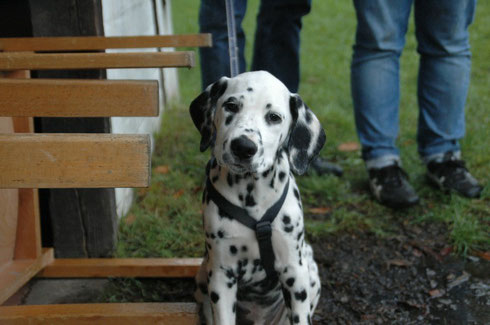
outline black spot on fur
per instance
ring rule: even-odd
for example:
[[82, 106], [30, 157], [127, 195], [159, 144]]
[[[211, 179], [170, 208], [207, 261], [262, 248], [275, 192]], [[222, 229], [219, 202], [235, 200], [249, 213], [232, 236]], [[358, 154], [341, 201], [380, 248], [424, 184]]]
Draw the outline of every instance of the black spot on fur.
[[289, 224], [291, 221], [290, 217], [288, 215], [284, 215], [282, 219], [283, 223], [285, 224]]
[[290, 287], [292, 287], [295, 281], [295, 278], [289, 278], [286, 280], [286, 284]]
[[299, 192], [297, 188], [296, 189], [295, 187], [293, 191], [294, 195], [298, 201], [300, 200], [300, 196]]
[[198, 285], [199, 289], [203, 294], [207, 295], [208, 293], [208, 289], [206, 284], [202, 283]]
[[219, 296], [216, 292], [212, 291], [210, 295], [210, 297], [212, 301], [212, 302], [216, 304], [220, 297]]
[[303, 290], [299, 292], [295, 292], [295, 299], [297, 300], [301, 300], [299, 301], [304, 302], [306, 300], [307, 296], [306, 290]]
[[221, 230], [220, 229], [217, 233], [219, 238], [223, 238], [224, 236], [224, 232]]
[[240, 201], [244, 201], [242, 200], [244, 199], [242, 194], [238, 194], [240, 195], [238, 197]]
[[254, 184], [252, 183], [251, 183], [247, 185], [247, 192], [250, 193], [252, 192], [254, 188]]
[[251, 207], [256, 205], [256, 203], [253, 196], [251, 195], [247, 195], [245, 199], [245, 205]]
[[247, 246], [243, 245], [241, 249], [242, 252], [247, 252], [248, 250]]
[[269, 103], [266, 105], [266, 109], [271, 109], [272, 108], [272, 104]]
[[304, 229], [298, 233], [297, 237], [297, 241], [299, 241], [303, 235], [304, 233]]
[[293, 231], [294, 227], [291, 225], [287, 226], [285, 226], [284, 229], [285, 232], [290, 233]]
[[253, 88], [252, 87], [248, 87], [247, 90], [249, 92], [253, 92]]
[[236, 255], [238, 250], [237, 251], [237, 247], [233, 245], [231, 245], [230, 248], [230, 252], [232, 255]]
[[300, 320], [299, 315], [295, 314], [293, 318], [293, 322], [297, 324], [298, 322], [299, 324]]
[[285, 172], [281, 171], [279, 174], [279, 178], [280, 182], [283, 182], [285, 178], [286, 174]]
[[234, 117], [234, 115], [230, 115], [226, 118], [225, 123], [225, 125], [228, 126], [232, 121]]
[[284, 288], [282, 288], [284, 300], [285, 301], [285, 305], [289, 308], [291, 308], [291, 295], [288, 289]]
[[267, 177], [271, 170], [272, 169], [270, 169], [266, 170], [265, 173], [264, 171], [262, 175], [265, 179]]
[[222, 218], [226, 218], [232, 220], [234, 219], [230, 217], [226, 212], [219, 208], [218, 211], [219, 216]]

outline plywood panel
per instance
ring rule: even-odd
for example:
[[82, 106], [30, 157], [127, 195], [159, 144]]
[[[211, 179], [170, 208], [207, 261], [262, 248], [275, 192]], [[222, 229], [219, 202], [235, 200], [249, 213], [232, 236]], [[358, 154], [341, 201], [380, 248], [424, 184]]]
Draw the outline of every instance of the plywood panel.
[[144, 187], [149, 186], [150, 168], [150, 140], [148, 135], [83, 134], [16, 134], [10, 135], [0, 134], [0, 188], [77, 188]]

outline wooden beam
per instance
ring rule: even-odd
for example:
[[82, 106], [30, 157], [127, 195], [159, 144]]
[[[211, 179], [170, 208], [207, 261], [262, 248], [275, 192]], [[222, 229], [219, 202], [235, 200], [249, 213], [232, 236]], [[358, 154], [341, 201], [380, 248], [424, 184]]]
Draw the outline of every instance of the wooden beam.
[[184, 278], [190, 278], [196, 275], [202, 260], [201, 258], [108, 258], [104, 259], [96, 258], [91, 258], [87, 259], [56, 259], [38, 275], [42, 277], [67, 278], [89, 278], [112, 277], [161, 277]]
[[165, 52], [99, 53], [63, 53], [41, 54], [18, 52], [10, 52], [0, 53], [0, 70], [59, 70], [82, 69], [134, 68], [154, 68], [177, 67], [192, 67], [195, 65], [194, 60], [194, 52], [186, 51], [181, 52]]
[[27, 117], [99, 117], [122, 116], [158, 116], [159, 112], [158, 105], [158, 81], [90, 80], [46, 79], [0, 79], [0, 116]]
[[[14, 260], [4, 265], [0, 269], [0, 305], [4, 302], [31, 279], [41, 270], [47, 265], [51, 263], [54, 259], [54, 254], [53, 249], [47, 249], [36, 259]], [[4, 324], [1, 320], [0, 324]], [[2, 313], [0, 310], [0, 316]]]
[[13, 325], [28, 324], [32, 325], [43, 324], [57, 325], [72, 324], [83, 324], [92, 325], [96, 324], [107, 325], [148, 324], [177, 325], [194, 325], [198, 324], [198, 306], [194, 303], [113, 303], [111, 304], [79, 304], [45, 305], [19, 306], [0, 307], [0, 323], [3, 325]]
[[170, 35], [148, 36], [103, 37], [47, 37], [25, 38], [0, 38], [0, 51], [84, 51], [128, 48], [150, 48], [173, 47], [208, 47], [212, 45], [211, 34], [188, 34], [186, 35]]
[[100, 188], [123, 187], [145, 187], [149, 186], [150, 168], [150, 140], [149, 135], [83, 134], [0, 134], [0, 188]]

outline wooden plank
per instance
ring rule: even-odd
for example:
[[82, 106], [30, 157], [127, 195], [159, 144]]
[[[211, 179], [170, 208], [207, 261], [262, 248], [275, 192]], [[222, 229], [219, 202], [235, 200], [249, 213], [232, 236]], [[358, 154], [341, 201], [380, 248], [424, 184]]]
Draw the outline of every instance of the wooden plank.
[[118, 68], [154, 68], [177, 67], [192, 67], [195, 65], [194, 60], [194, 52], [186, 51], [180, 52], [165, 52], [121, 53], [65, 53], [41, 54], [18, 52], [10, 52], [0, 53], [0, 70], [23, 70], [21, 69], [34, 70], [97, 69]]
[[[16, 239], [15, 234], [17, 227], [18, 203], [19, 194], [17, 189], [0, 189], [0, 269], [3, 264], [10, 262], [13, 258], [14, 254], [15, 242]], [[0, 133], [12, 133], [14, 129], [12, 118], [0, 117]]]
[[198, 324], [198, 306], [194, 303], [113, 303], [111, 304], [79, 304], [45, 305], [19, 306], [0, 307], [0, 323], [3, 325], [13, 325], [28, 324], [32, 325], [41, 324], [59, 325], [72, 324], [85, 324], [89, 325], [98, 324], [104, 325], [149, 324], [174, 325], [194, 325]]
[[42, 253], [41, 240], [41, 231], [40, 220], [39, 203], [38, 190], [31, 188], [18, 189], [19, 193], [19, 205], [17, 225], [14, 258], [15, 260], [22, 259], [34, 259], [39, 257]]
[[84, 51], [127, 48], [150, 48], [173, 47], [208, 47], [212, 45], [211, 34], [187, 34], [185, 35], [170, 35], [148, 36], [101, 37], [47, 37], [25, 38], [0, 38], [0, 51]]
[[17, 79], [0, 79], [0, 116], [6, 116], [25, 117], [29, 116], [42, 117], [99, 117], [122, 116], [158, 116], [159, 112], [158, 105], [158, 81], [88, 80], [34, 79], [27, 80]]
[[67, 278], [120, 277], [163, 277], [190, 278], [196, 275], [202, 260], [201, 258], [104, 258], [100, 259], [92, 258], [87, 259], [57, 259], [47, 266], [39, 275], [42, 277]]
[[[4, 302], [31, 279], [41, 270], [47, 265], [51, 263], [54, 259], [53, 249], [47, 249], [36, 259], [14, 260], [0, 268], [0, 305]], [[1, 320], [0, 324], [3, 324]]]
[[150, 140], [148, 135], [84, 134], [0, 134], [0, 188], [100, 188], [123, 187], [145, 187], [149, 186], [150, 168]]

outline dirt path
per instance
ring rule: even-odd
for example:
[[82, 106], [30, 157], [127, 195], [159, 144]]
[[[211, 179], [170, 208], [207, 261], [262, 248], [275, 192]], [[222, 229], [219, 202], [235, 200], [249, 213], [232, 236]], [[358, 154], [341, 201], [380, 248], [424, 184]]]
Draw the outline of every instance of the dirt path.
[[453, 257], [445, 237], [446, 229], [437, 229], [435, 225], [417, 226], [400, 226], [399, 236], [381, 239], [365, 233], [335, 235], [313, 243], [316, 259], [320, 266], [323, 286], [321, 302], [314, 319], [316, 324], [490, 324], [490, 263], [481, 258], [471, 257], [466, 259]]
[[[315, 324], [490, 324], [490, 263], [483, 258], [471, 257], [465, 258], [453, 256], [446, 240], [447, 229], [441, 229], [434, 225], [414, 226], [400, 224], [396, 236], [381, 238], [360, 231], [356, 233], [333, 234], [312, 243], [322, 279], [322, 296], [314, 320]], [[95, 280], [45, 280], [34, 282], [29, 293], [18, 299], [27, 304], [52, 303], [72, 303], [114, 301], [193, 301], [193, 279], [114, 279], [99, 283], [91, 283]]]

